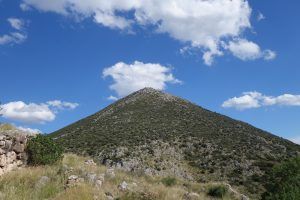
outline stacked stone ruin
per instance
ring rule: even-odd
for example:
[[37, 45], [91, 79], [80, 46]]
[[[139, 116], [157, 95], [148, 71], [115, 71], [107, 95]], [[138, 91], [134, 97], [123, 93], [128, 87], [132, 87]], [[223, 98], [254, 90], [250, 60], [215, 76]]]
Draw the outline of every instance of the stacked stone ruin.
[[11, 135], [3, 133], [0, 133], [0, 176], [8, 172], [18, 168], [26, 164], [27, 159], [27, 155], [25, 151], [26, 144], [28, 139], [28, 136], [24, 135]]

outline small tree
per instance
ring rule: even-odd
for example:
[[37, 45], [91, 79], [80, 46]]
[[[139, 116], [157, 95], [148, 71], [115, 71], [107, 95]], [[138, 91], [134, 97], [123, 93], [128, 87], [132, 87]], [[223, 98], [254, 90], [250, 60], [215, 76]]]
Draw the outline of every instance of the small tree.
[[35, 137], [31, 139], [30, 140], [27, 147], [28, 159], [28, 163], [32, 165], [49, 165], [54, 164], [59, 161], [63, 158], [63, 148], [59, 145], [54, 142], [53, 139], [47, 136], [40, 134]]

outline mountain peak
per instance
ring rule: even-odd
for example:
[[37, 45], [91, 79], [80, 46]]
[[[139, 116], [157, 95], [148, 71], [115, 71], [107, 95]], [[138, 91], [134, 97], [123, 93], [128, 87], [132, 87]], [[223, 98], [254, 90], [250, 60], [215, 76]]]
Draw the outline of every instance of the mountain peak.
[[128, 99], [135, 100], [142, 98], [147, 97], [152, 99], [152, 101], [161, 101], [161, 103], [167, 101], [174, 101], [179, 100], [181, 99], [175, 96], [165, 92], [161, 90], [155, 89], [151, 87], [146, 87], [144, 88], [139, 90], [131, 94], [126, 97], [123, 99], [130, 100]]
[[[225, 181], [242, 188], [250, 193], [259, 194], [261, 187], [256, 182], [263, 184], [263, 177], [264, 173], [271, 170], [272, 165], [297, 154], [300, 150], [300, 146], [244, 123], [202, 108], [179, 97], [148, 87], [135, 92], [112, 104], [106, 108], [90, 116], [51, 134], [54, 139], [65, 147], [67, 151], [80, 154], [87, 154], [94, 157], [102, 163], [111, 166], [120, 166], [129, 171], [139, 171], [156, 175], [173, 176], [185, 179], [191, 179], [204, 181]], [[247, 182], [245, 186], [238, 185]], [[256, 177], [255, 182], [252, 177]]]

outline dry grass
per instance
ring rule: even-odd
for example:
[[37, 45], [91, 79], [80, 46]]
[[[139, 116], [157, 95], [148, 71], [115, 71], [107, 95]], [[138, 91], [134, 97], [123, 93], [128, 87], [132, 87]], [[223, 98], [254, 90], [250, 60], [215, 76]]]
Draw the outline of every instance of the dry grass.
[[[201, 200], [208, 200], [213, 198], [206, 195], [209, 185], [182, 181], [183, 180], [176, 180], [176, 184], [171, 186], [165, 186], [161, 181], [163, 177], [136, 176], [133, 174], [117, 170], [115, 171], [116, 175], [114, 178], [106, 178], [104, 183], [100, 189], [88, 183], [83, 183], [73, 188], [65, 189], [66, 177], [73, 174], [83, 177], [88, 172], [101, 173], [105, 173], [107, 167], [101, 166], [90, 166], [83, 163], [87, 158], [78, 156], [71, 154], [66, 154], [61, 164], [53, 166], [31, 167], [24, 168], [16, 171], [11, 172], [0, 177], [0, 200], [38, 200], [49, 199], [58, 200], [99, 200], [106, 199], [105, 193], [110, 192], [116, 199], [125, 200], [143, 199], [146, 200], [158, 199], [163, 200], [177, 200], [182, 199], [185, 193], [190, 192], [196, 192]], [[118, 185], [125, 180], [129, 185], [129, 189], [127, 192], [123, 192], [118, 189]], [[59, 172], [63, 165], [73, 168], [73, 171], [67, 175]], [[50, 178], [50, 181], [40, 185], [39, 181], [43, 175]], [[234, 198], [227, 194], [223, 199], [227, 200]]]

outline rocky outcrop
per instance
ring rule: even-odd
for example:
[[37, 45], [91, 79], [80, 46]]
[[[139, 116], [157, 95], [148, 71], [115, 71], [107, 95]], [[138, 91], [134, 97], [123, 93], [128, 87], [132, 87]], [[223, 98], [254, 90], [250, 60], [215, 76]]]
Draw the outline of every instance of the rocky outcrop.
[[11, 135], [7, 133], [1, 132], [0, 133], [0, 176], [7, 172], [11, 171], [26, 164], [27, 160], [27, 154], [25, 151], [25, 149], [28, 139], [29, 136], [20, 134], [21, 135]]

